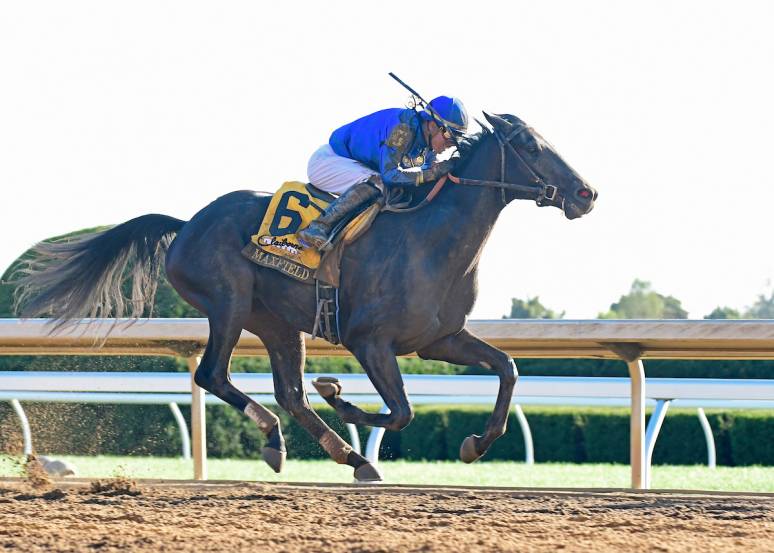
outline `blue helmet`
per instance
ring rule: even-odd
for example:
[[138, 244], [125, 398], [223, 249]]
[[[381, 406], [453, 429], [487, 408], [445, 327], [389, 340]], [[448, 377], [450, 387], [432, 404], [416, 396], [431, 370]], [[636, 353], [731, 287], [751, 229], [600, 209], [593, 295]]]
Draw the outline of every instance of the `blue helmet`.
[[461, 135], [466, 132], [468, 124], [468, 116], [465, 108], [462, 102], [458, 98], [446, 96], [440, 96], [433, 99], [425, 109], [419, 114], [426, 120], [434, 120], [438, 125], [450, 129], [454, 134]]

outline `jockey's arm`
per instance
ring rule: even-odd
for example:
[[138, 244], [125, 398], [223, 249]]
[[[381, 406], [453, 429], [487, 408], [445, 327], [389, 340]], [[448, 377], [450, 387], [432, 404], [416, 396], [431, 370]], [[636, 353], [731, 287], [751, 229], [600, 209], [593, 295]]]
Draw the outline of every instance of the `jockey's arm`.
[[449, 171], [453, 165], [448, 160], [435, 163], [435, 155], [430, 153], [422, 168], [403, 169], [400, 164], [403, 152], [383, 144], [380, 154], [380, 171], [383, 182], [388, 186], [416, 186], [436, 180]]
[[380, 150], [379, 170], [383, 181], [387, 186], [414, 186], [422, 184], [422, 171], [415, 169], [404, 169], [400, 166], [400, 162], [403, 152], [383, 144]]

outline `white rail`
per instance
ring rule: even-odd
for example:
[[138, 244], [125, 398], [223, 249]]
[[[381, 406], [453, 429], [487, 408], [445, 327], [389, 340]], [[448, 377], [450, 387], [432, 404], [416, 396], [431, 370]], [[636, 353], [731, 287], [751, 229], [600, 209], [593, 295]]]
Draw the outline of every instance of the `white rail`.
[[[628, 382], [629, 390], [622, 397], [628, 397], [631, 405], [631, 458], [632, 488], [643, 488], [648, 486], [646, 435], [644, 420], [646, 394], [643, 359], [774, 359], [774, 320], [760, 321], [576, 321], [499, 320], [495, 321], [469, 321], [467, 326], [473, 333], [515, 357], [536, 358], [602, 358], [621, 359], [627, 363], [631, 378]], [[208, 325], [205, 319], [151, 319], [130, 324], [126, 321], [98, 320], [81, 322], [63, 332], [51, 336], [47, 320], [35, 319], [25, 321], [6, 319], [0, 321], [0, 355], [84, 354], [89, 355], [127, 354], [134, 355], [172, 355], [186, 358], [191, 371], [195, 370], [197, 356], [203, 351], [208, 335]], [[204, 397], [191, 380], [193, 453], [196, 478], [206, 478], [206, 453], [204, 449]], [[265, 355], [266, 351], [259, 339], [244, 331], [235, 351], [235, 355]], [[306, 338], [307, 355], [349, 355], [346, 350], [323, 341]]]

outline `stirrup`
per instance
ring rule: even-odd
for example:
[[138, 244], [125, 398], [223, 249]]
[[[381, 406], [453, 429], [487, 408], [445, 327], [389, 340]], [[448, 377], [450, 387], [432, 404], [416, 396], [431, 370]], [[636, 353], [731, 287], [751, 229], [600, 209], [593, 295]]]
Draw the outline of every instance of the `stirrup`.
[[332, 250], [333, 248], [333, 242], [332, 244], [333, 237], [330, 237], [321, 245], [317, 248], [319, 252], [325, 253]]

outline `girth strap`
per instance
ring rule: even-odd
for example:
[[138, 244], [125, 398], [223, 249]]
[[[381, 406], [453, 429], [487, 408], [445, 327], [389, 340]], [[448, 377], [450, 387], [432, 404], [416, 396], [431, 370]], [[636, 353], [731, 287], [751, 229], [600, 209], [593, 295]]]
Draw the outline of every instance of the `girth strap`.
[[338, 288], [329, 285], [323, 284], [318, 280], [316, 280], [316, 314], [312, 332], [312, 339], [320, 337], [335, 345], [340, 344]]

